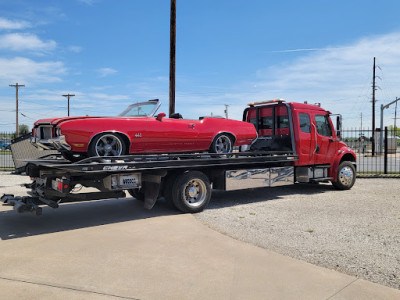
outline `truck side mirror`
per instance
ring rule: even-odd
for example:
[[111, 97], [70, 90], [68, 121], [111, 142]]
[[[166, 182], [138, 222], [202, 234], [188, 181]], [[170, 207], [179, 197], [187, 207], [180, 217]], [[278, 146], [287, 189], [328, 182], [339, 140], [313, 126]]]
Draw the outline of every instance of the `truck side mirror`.
[[159, 113], [156, 118], [157, 121], [162, 121], [162, 119], [167, 115], [164, 113]]
[[342, 127], [341, 120], [341, 116], [337, 116], [336, 123], [336, 135], [338, 138], [341, 137], [341, 125]]

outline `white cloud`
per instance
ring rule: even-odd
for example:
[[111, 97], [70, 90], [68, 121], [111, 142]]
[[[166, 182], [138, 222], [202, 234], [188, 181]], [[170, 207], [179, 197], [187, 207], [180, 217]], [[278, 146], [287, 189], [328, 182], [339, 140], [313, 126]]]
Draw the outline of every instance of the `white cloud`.
[[101, 68], [96, 71], [101, 75], [99, 76], [104, 77], [117, 73], [117, 70], [110, 68]]
[[60, 76], [66, 72], [66, 70], [63, 63], [58, 61], [37, 62], [27, 58], [21, 57], [16, 57], [11, 59], [0, 58], [0, 63], [1, 69], [0, 76], [0, 80], [3, 84], [15, 82], [23, 83], [25, 84], [32, 83], [57, 82], [61, 80]]
[[0, 17], [0, 30], [15, 30], [27, 28], [31, 27], [31, 25], [29, 22], [23, 21], [14, 21], [4, 18]]
[[78, 46], [70, 46], [69, 45], [68, 50], [72, 52], [79, 53], [82, 51], [82, 47]]
[[[241, 120], [243, 110], [249, 102], [282, 98], [292, 102], [302, 102], [315, 103], [320, 102], [322, 107], [335, 113], [339, 113], [343, 115], [345, 127], [360, 127], [361, 112], [363, 116], [363, 126], [371, 127], [372, 104], [371, 106], [373, 57], [376, 57], [377, 68], [376, 73], [382, 80], [378, 78], [376, 84], [381, 88], [376, 91], [376, 124], [379, 128], [380, 105], [389, 103], [400, 95], [400, 32], [362, 38], [350, 44], [334, 46], [330, 45], [325, 48], [295, 53], [297, 58], [256, 71], [256, 79], [239, 83], [228, 87], [208, 88], [195, 87], [200, 92], [178, 89], [176, 96], [176, 111], [180, 112], [185, 118], [196, 118], [201, 115], [208, 115], [212, 112], [223, 116], [224, 104], [229, 104], [229, 118]], [[385, 111], [384, 126], [393, 125], [394, 106]], [[292, 57], [293, 53], [289, 53], [287, 58]]]
[[78, 0], [80, 2], [88, 5], [92, 5], [97, 1], [95, 0]]
[[119, 94], [115, 94], [97, 93], [91, 93], [87, 95], [88, 98], [92, 98], [94, 100], [103, 100], [114, 101], [123, 100], [127, 100], [131, 99], [131, 96], [127, 95]]
[[381, 103], [387, 103], [396, 98], [400, 93], [400, 79], [398, 70], [400, 69], [400, 31], [378, 36], [365, 37], [349, 45], [340, 45], [336, 47], [328, 47], [321, 49], [316, 49], [289, 62], [279, 65], [275, 65], [257, 72], [258, 80], [247, 85], [247, 99], [256, 100], [264, 100], [278, 98], [284, 98], [290, 101], [302, 101], [306, 100], [310, 103], [321, 102], [323, 107], [332, 111], [343, 114], [346, 126], [359, 126], [361, 112], [363, 112], [364, 124], [371, 118], [372, 112], [371, 98], [372, 90], [372, 73], [373, 57], [375, 57], [380, 69], [376, 68], [376, 75], [380, 76], [383, 80], [377, 79], [377, 85], [382, 89], [376, 90], [376, 96], [379, 101], [376, 106], [376, 115], [379, 120], [379, 107]]
[[0, 36], [0, 49], [7, 49], [15, 51], [25, 51], [29, 50], [34, 51], [45, 52], [50, 51], [56, 48], [57, 44], [55, 41], [51, 40], [47, 41], [43, 41], [39, 39], [36, 35], [30, 34], [10, 33], [12, 34], [8, 34]]

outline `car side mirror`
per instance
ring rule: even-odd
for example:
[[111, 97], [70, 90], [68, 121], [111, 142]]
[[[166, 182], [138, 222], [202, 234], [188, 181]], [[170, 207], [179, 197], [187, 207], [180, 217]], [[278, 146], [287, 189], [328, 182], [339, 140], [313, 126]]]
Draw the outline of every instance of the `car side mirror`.
[[163, 118], [167, 116], [166, 115], [165, 113], [159, 113], [156, 118], [157, 121], [162, 121]]

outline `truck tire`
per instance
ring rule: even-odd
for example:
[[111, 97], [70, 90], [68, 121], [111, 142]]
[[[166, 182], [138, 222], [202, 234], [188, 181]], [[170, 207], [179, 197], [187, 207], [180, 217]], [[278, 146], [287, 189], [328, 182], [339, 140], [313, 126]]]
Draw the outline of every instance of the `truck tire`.
[[143, 191], [141, 190], [143, 189], [139, 189], [138, 188], [134, 189], [129, 189], [127, 190], [130, 195], [136, 199], [140, 201], [144, 201], [145, 196]]
[[356, 177], [356, 173], [354, 165], [350, 162], [348, 161], [344, 161], [339, 165], [337, 173], [337, 181], [333, 182], [332, 183], [335, 188], [341, 190], [349, 190], [354, 185]]
[[211, 196], [211, 189], [210, 182], [208, 178], [204, 173], [197, 171], [189, 171], [179, 175], [176, 179], [172, 187], [172, 199], [173, 203], [177, 209], [185, 213], [194, 213], [201, 212], [208, 204], [210, 200]]

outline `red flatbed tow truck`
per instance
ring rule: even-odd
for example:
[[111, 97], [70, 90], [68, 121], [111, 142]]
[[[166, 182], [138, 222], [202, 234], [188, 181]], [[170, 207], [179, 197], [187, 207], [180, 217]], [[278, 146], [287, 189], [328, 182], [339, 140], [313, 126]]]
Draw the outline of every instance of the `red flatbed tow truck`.
[[[29, 161], [26, 169], [27, 175], [33, 178], [33, 182], [27, 187], [31, 189], [31, 196], [17, 196], [6, 194], [0, 198], [3, 203], [14, 207], [17, 212], [30, 212], [38, 215], [42, 214], [42, 204], [56, 209], [62, 203], [126, 197], [126, 191], [136, 198], [144, 201], [144, 208], [151, 209], [159, 198], [163, 197], [180, 211], [188, 213], [201, 212], [209, 203], [213, 189], [225, 190], [275, 185], [280, 184], [331, 182], [335, 188], [341, 190], [350, 189], [355, 183], [356, 173], [355, 164], [357, 155], [340, 140], [341, 116], [336, 117], [336, 131], [331, 119], [332, 114], [316, 105], [296, 103], [286, 103], [283, 99], [263, 102], [251, 103], [244, 111], [242, 119], [255, 125], [259, 136], [251, 145], [231, 154], [212, 154], [206, 153], [184, 154], [131, 155], [115, 157], [92, 157], [73, 163], [63, 159], [44, 159]], [[86, 187], [96, 188], [96, 192], [76, 193], [74, 188], [79, 185]]]

